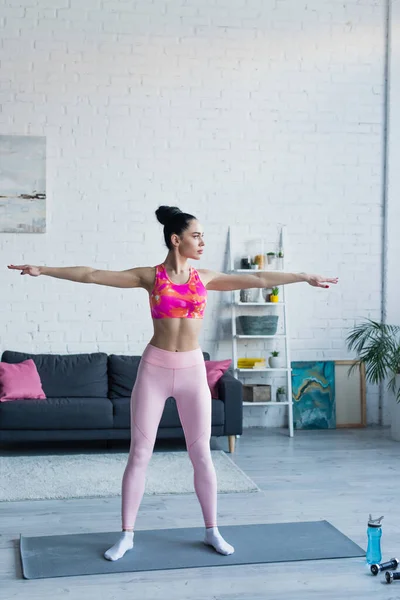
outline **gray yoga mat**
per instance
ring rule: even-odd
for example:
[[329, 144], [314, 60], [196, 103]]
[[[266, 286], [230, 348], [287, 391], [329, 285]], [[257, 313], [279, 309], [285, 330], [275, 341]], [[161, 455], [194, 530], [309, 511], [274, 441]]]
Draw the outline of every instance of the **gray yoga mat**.
[[221, 526], [219, 530], [226, 540], [236, 548], [232, 555], [224, 556], [202, 542], [205, 528], [187, 528], [135, 531], [134, 548], [117, 561], [108, 561], [103, 556], [104, 552], [116, 542], [120, 534], [116, 532], [74, 534], [37, 537], [20, 536], [20, 548], [24, 578], [30, 579], [110, 573], [249, 564], [338, 558], [363, 557], [366, 552], [326, 521], [304, 522]]

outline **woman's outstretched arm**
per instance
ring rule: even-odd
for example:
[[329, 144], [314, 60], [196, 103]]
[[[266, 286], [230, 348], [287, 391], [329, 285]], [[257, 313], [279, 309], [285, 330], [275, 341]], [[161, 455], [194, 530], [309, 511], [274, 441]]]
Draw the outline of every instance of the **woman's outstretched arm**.
[[259, 288], [270, 288], [291, 283], [304, 282], [315, 287], [329, 288], [328, 283], [338, 284], [338, 278], [328, 278], [318, 275], [303, 273], [263, 272], [258, 273], [254, 272], [247, 274], [230, 274], [220, 273], [204, 269], [198, 270], [204, 274], [207, 283], [206, 286], [208, 290], [225, 291], [230, 291], [242, 289]]
[[126, 288], [144, 287], [143, 283], [145, 278], [147, 267], [142, 267], [134, 268], [122, 271], [112, 271], [95, 269], [91, 267], [82, 266], [70, 267], [55, 267], [24, 265], [8, 265], [8, 269], [21, 270], [21, 275], [29, 275], [33, 276], [46, 275], [57, 278], [82, 283], [91, 283], [115, 287]]

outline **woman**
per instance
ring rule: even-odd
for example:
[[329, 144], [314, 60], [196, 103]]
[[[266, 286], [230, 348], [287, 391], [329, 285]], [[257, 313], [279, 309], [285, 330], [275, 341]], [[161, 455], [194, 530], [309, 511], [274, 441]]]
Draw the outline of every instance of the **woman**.
[[108, 560], [117, 560], [133, 547], [134, 527], [137, 514], [144, 492], [146, 469], [152, 454], [159, 424], [167, 397], [175, 398], [185, 437], [188, 453], [194, 469], [194, 487], [201, 507], [205, 525], [204, 543], [211, 546], [219, 553], [229, 556], [235, 549], [221, 537], [217, 525], [217, 481], [210, 450], [211, 424], [211, 395], [207, 382], [204, 359], [198, 340], [206, 303], [208, 290], [224, 291], [253, 288], [263, 288], [297, 282], [306, 282], [313, 286], [328, 288], [327, 282], [337, 284], [338, 278], [330, 279], [316, 275], [266, 272], [233, 275], [188, 266], [188, 259], [199, 260], [204, 248], [204, 235], [202, 226], [193, 215], [181, 212], [177, 207], [160, 206], [156, 212], [157, 219], [164, 227], [164, 237], [168, 252], [164, 262], [154, 267], [139, 267], [118, 272], [94, 269], [89, 267], [69, 267], [61, 268], [9, 265], [9, 269], [22, 269], [21, 274], [34, 276], [43, 275], [79, 282], [126, 288], [142, 287], [148, 292], [155, 333], [144, 350], [131, 396], [131, 440], [130, 451], [122, 482], [122, 536], [104, 555]]

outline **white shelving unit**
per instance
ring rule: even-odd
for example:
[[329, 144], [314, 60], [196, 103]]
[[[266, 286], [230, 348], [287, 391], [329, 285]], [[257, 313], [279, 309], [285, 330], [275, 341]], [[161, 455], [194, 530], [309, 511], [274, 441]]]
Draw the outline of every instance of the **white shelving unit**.
[[[293, 414], [290, 348], [287, 295], [285, 289], [286, 285], [278, 285], [280, 302], [240, 302], [240, 290], [232, 291], [231, 296], [232, 349], [232, 362], [236, 377], [244, 383], [248, 374], [260, 376], [258, 383], [270, 383], [278, 374], [286, 378], [286, 388], [287, 402], [268, 401], [264, 402], [244, 402], [243, 405], [256, 406], [287, 406], [288, 428], [289, 436], [293, 438]], [[242, 340], [262, 340], [265, 339], [276, 339], [284, 342], [285, 367], [279, 368], [264, 368], [248, 369], [238, 368], [238, 347]], [[245, 335], [237, 333], [236, 322], [239, 307], [259, 307], [262, 313], [275, 311], [271, 314], [278, 314], [283, 321], [283, 332], [275, 335]], [[229, 261], [231, 273], [244, 273], [279, 272], [275, 269], [269, 269], [253, 271], [246, 269], [235, 268], [235, 262], [240, 260], [240, 256], [235, 254], [235, 230], [230, 226], [229, 231]], [[284, 227], [280, 232], [282, 248], [286, 249]], [[266, 240], [260, 240], [261, 250], [263, 254]], [[269, 353], [266, 349], [264, 356], [268, 365]], [[282, 271], [284, 271], [284, 257], [282, 261]], [[261, 238], [255, 238], [256, 242]]]

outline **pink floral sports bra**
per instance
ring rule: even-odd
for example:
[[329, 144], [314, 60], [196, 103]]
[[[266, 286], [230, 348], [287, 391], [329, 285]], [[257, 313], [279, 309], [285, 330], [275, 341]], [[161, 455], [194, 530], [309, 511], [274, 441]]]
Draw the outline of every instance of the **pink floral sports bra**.
[[169, 318], [190, 318], [199, 319], [203, 318], [207, 299], [207, 290], [203, 284], [196, 269], [190, 266], [190, 273], [189, 280], [183, 284], [176, 284], [169, 279], [164, 264], [156, 265], [156, 273], [154, 286], [149, 298], [151, 310], [151, 315], [153, 319]]

